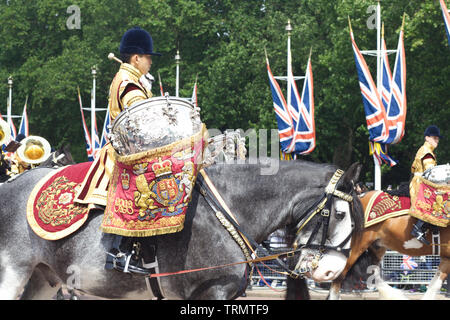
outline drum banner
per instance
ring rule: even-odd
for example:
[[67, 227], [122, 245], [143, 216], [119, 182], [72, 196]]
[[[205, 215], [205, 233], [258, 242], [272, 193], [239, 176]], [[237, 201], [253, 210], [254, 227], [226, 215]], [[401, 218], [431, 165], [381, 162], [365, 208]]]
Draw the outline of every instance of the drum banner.
[[178, 232], [182, 230], [184, 226], [185, 216], [198, 172], [201, 168], [203, 153], [207, 139], [207, 132], [204, 125], [201, 132], [189, 138], [181, 140], [172, 144], [140, 153], [127, 156], [115, 155], [116, 162], [108, 190], [107, 205], [101, 227], [103, 232], [127, 236], [143, 237]]
[[432, 182], [421, 177], [419, 177], [420, 181], [417, 193], [412, 199], [412, 204], [410, 212], [412, 216], [437, 226], [443, 227], [447, 227], [450, 222], [450, 185], [438, 184]]
[[373, 194], [368, 203], [365, 210], [365, 226], [366, 228], [390, 218], [402, 215], [408, 214], [410, 206], [410, 197], [405, 197], [393, 196], [389, 194], [382, 191], [378, 191]]
[[89, 206], [87, 205], [74, 202], [75, 195], [83, 180], [85, 175], [89, 169], [91, 162], [86, 162], [66, 167], [51, 172], [39, 181], [33, 190], [27, 201], [27, 220], [32, 230], [40, 237], [47, 240], [57, 240], [67, 236], [80, 228], [88, 218]]

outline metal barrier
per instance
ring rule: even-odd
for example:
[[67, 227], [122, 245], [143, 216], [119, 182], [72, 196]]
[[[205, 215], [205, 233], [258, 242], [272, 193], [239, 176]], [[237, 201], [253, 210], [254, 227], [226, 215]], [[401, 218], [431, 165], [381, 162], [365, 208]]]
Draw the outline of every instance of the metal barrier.
[[383, 280], [392, 285], [408, 285], [421, 284], [426, 285], [431, 281], [438, 268], [440, 261], [440, 256], [431, 255], [412, 257], [404, 255], [394, 251], [387, 251], [381, 262], [381, 273]]
[[[382, 279], [389, 284], [399, 288], [408, 289], [412, 289], [421, 285], [428, 285], [437, 270], [441, 257], [432, 255], [413, 257], [406, 256], [394, 251], [387, 251], [380, 264], [380, 268]], [[251, 285], [252, 289], [269, 289], [265, 282], [272, 287], [278, 289], [286, 289], [286, 276], [278, 272], [284, 271], [272, 261], [266, 261], [265, 263], [255, 263]], [[279, 253], [289, 251], [289, 249], [285, 243], [270, 241], [271, 248], [275, 253]], [[313, 281], [308, 280], [309, 287], [314, 288], [323, 287], [323, 285], [317, 286]], [[447, 279], [442, 287], [448, 289]], [[264, 256], [262, 252], [257, 251], [258, 256]], [[354, 291], [361, 292], [361, 288]]]

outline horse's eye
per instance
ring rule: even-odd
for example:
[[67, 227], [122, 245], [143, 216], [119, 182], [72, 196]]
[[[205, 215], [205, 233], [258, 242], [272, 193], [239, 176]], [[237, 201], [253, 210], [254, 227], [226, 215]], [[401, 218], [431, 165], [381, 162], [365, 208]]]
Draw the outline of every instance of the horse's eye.
[[341, 220], [343, 220], [345, 218], [346, 212], [344, 211], [336, 211], [336, 219]]

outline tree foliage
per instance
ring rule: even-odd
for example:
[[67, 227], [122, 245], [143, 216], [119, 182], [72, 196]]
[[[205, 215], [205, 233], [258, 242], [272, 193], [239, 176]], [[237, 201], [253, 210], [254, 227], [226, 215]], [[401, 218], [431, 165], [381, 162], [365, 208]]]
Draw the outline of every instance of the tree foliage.
[[[190, 97], [195, 78], [198, 74], [198, 97], [203, 119], [209, 128], [226, 129], [268, 129], [277, 127], [268, 82], [264, 54], [266, 48], [273, 73], [280, 75], [286, 73], [286, 24], [289, 18], [293, 27], [291, 40], [294, 74], [300, 75], [304, 73], [308, 56], [311, 49], [314, 80], [317, 148], [306, 159], [321, 162], [333, 162], [345, 168], [355, 160], [363, 163], [367, 180], [372, 180], [373, 160], [368, 153], [368, 135], [348, 29], [348, 17], [351, 18], [356, 41], [361, 50], [375, 49], [377, 31], [368, 27], [375, 12], [369, 10], [377, 2], [364, 0], [318, 1], [306, 0], [286, 1], [280, 0], [224, 1], [210, 0], [131, 0], [127, 1], [109, 0], [43, 0], [38, 1], [8, 0], [0, 2], [0, 88], [1, 114], [6, 115], [7, 79], [11, 74], [14, 78], [13, 99], [13, 114], [20, 114], [27, 94], [29, 98], [28, 111], [31, 133], [47, 138], [55, 148], [69, 142], [76, 160], [87, 161], [76, 88], [80, 87], [84, 105], [89, 107], [92, 82], [91, 69], [95, 64], [98, 70], [96, 99], [96, 107], [106, 107], [109, 85], [119, 65], [106, 59], [109, 52], [117, 53], [121, 36], [129, 27], [140, 26], [152, 33], [155, 50], [164, 54], [154, 59], [151, 74], [160, 73], [165, 90], [174, 95], [176, 73], [174, 57], [178, 49], [182, 59], [180, 65], [180, 95]], [[448, 137], [446, 125], [450, 117], [449, 98], [450, 50], [438, 1], [397, 0], [382, 2], [382, 19], [385, 25], [385, 36], [388, 47], [396, 49], [403, 14], [406, 14], [405, 33], [408, 108], [405, 137], [399, 144], [391, 146], [390, 152], [400, 163], [392, 168], [383, 165], [383, 185], [394, 184], [409, 178], [409, 168], [416, 151], [423, 141], [423, 130], [430, 124], [437, 124]], [[72, 14], [67, 10], [72, 4], [80, 7], [80, 29], [69, 29], [66, 23]], [[450, 153], [444, 139], [437, 151], [439, 163], [450, 161]], [[375, 78], [375, 58], [366, 57], [367, 61]], [[98, 115], [100, 129], [104, 115]], [[391, 68], [394, 63], [394, 56], [390, 56]], [[159, 95], [159, 90], [155, 86], [153, 93]]]

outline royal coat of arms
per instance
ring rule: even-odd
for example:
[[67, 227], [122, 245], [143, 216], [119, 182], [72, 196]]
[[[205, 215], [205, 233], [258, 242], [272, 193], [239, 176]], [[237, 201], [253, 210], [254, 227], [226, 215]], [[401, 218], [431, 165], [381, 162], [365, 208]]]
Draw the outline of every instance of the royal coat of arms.
[[101, 227], [104, 232], [128, 236], [135, 236], [142, 237], [182, 231], [185, 215], [190, 199], [197, 174], [200, 169], [206, 138], [204, 140], [205, 130], [192, 137], [161, 148], [154, 149], [144, 153], [127, 156], [117, 156], [112, 178], [108, 193], [108, 199], [103, 222]]

